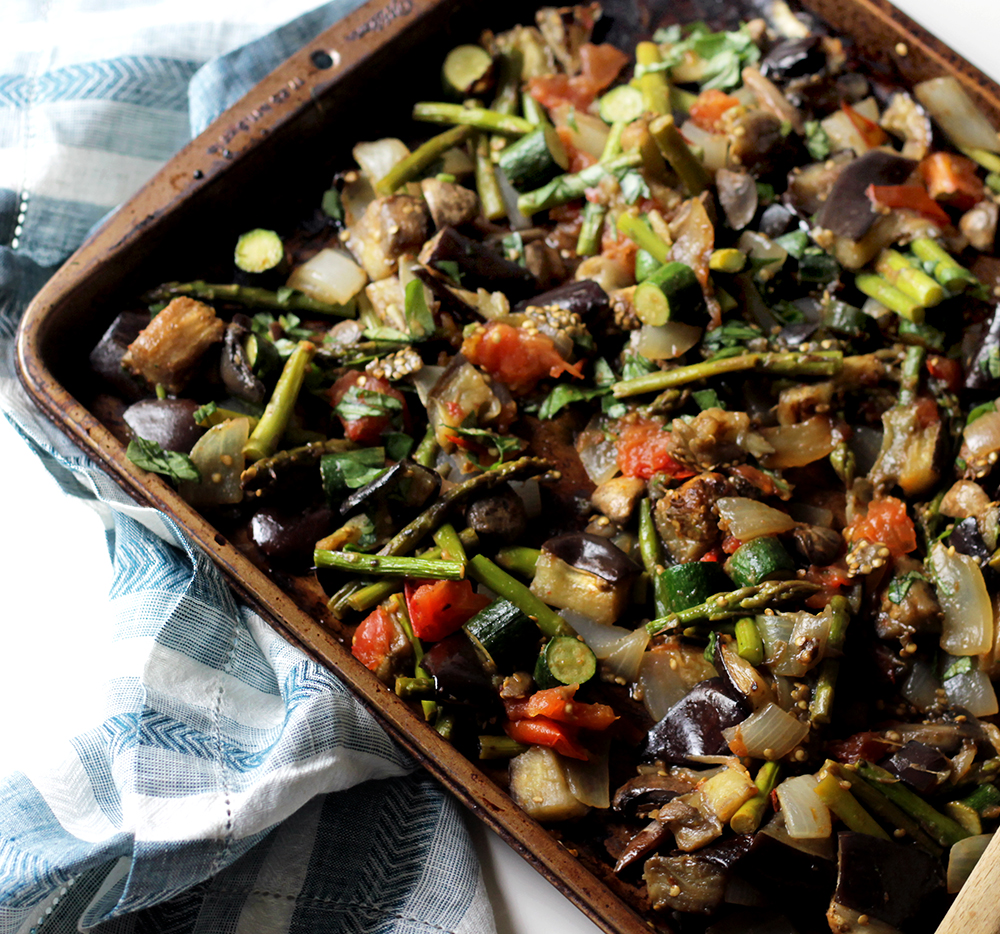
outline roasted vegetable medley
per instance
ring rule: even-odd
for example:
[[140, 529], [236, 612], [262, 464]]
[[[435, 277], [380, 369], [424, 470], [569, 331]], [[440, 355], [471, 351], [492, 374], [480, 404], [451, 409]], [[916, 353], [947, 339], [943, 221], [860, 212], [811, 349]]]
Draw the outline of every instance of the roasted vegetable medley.
[[361, 143], [297, 230], [255, 229], [238, 238], [232, 282], [165, 282], [119, 316], [91, 355], [135, 463], [172, 479], [181, 495], [280, 579], [324, 590], [325, 622], [350, 641], [352, 654], [508, 791], [663, 930], [932, 931], [974, 865], [1000, 818], [998, 573], [1000, 413], [1000, 266], [993, 257], [1000, 187], [999, 134], [952, 76], [903, 88], [888, 69], [857, 61], [849, 43], [778, 1], [770, 17], [718, 32], [703, 23], [665, 26], [626, 52], [604, 41], [600, 6], [541, 9], [536, 21], [453, 48], [441, 66], [441, 100], [415, 102], [412, 123]]

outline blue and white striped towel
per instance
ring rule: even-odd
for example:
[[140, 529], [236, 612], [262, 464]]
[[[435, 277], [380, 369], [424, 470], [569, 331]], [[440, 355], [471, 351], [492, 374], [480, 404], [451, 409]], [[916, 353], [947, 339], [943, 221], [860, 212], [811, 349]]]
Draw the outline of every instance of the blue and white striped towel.
[[[359, 2], [338, 0], [312, 11], [305, 0], [6, 0], [0, 7], [4, 41], [0, 51], [0, 407], [68, 494], [88, 500], [103, 518], [114, 569], [108, 612], [113, 616], [101, 720], [66, 743], [58, 740], [0, 780], [0, 934], [96, 930], [104, 934], [142, 932], [463, 932], [487, 934], [495, 929], [478, 866], [457, 806], [402, 753], [335, 677], [282, 640], [257, 615], [238, 604], [217, 570], [166, 517], [128, 501], [119, 488], [38, 414], [15, 381], [12, 348], [15, 326], [29, 299], [99, 219], [147, 180], [172, 153], [288, 55]], [[278, 30], [275, 16], [300, 18]], [[41, 671], [37, 690], [52, 690]]]

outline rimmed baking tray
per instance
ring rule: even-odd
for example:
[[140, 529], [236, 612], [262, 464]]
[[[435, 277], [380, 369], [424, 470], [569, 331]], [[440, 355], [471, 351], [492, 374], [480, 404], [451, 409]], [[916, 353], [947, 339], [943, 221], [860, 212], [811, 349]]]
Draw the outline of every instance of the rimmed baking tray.
[[[187, 505], [169, 485], [131, 464], [122, 444], [96, 415], [84, 348], [93, 347], [116, 313], [158, 282], [230, 275], [231, 245], [240, 231], [259, 226], [286, 228], [309, 213], [336, 169], [349, 165], [351, 145], [358, 140], [406, 134], [411, 101], [438, 97], [438, 63], [455, 42], [474, 39], [482, 28], [498, 29], [532, 19], [535, 4], [516, 2], [502, 7], [457, 0], [371, 0], [299, 51], [176, 156], [57, 271], [28, 308], [17, 336], [17, 363], [24, 386], [46, 415], [138, 500], [170, 514], [222, 569], [237, 591], [291, 641], [338, 674], [408, 751], [604, 930], [624, 934], [648, 932], [652, 924], [627, 903], [614, 879], [597, 878], [557, 838], [525, 815], [483, 771], [452, 748], [354, 658], [326, 613], [321, 591], [258, 567], [238, 546]], [[1000, 87], [884, 0], [805, 0], [800, 6], [853, 40], [874, 65], [911, 83], [948, 73], [957, 76], [995, 125], [1000, 125]], [[607, 39], [628, 49], [663, 22], [703, 20], [732, 24], [761, 10], [757, 0], [607, 0], [603, 5], [614, 23]]]

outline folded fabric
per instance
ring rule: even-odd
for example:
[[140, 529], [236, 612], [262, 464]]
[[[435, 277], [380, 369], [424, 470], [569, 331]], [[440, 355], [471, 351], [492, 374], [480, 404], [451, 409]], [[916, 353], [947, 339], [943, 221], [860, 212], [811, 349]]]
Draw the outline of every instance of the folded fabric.
[[[259, 616], [237, 602], [216, 568], [167, 517], [137, 505], [41, 417], [15, 380], [12, 347], [17, 321], [31, 296], [108, 210], [128, 196], [188, 139], [189, 123], [200, 129], [300, 45], [357, 5], [358, 0], [335, 0], [274, 31], [275, 5], [258, 0], [209, 0], [181, 9], [172, 1], [29, 2], [3, 12], [5, 48], [0, 54], [0, 242], [0, 349], [0, 408], [68, 494], [88, 500], [103, 518], [114, 569], [108, 612], [115, 618], [107, 651], [111, 676], [102, 686], [104, 718], [68, 742], [57, 740], [0, 781], [0, 934], [33, 931], [168, 932], [413, 931], [491, 932], [494, 926], [478, 866], [458, 808], [389, 738], [335, 677], [282, 639]], [[38, 673], [38, 692], [65, 690]], [[304, 12], [305, 4], [284, 3], [278, 16]]]

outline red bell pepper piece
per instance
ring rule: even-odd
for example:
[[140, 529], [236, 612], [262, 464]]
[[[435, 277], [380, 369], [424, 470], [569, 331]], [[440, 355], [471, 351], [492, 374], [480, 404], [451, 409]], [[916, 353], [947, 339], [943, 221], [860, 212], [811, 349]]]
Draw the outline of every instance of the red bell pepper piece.
[[841, 109], [848, 117], [863, 139], [867, 146], [876, 147], [884, 144], [888, 138], [887, 134], [879, 125], [862, 114], [844, 101], [841, 101]]
[[918, 169], [931, 197], [964, 211], [969, 209], [984, 198], [983, 183], [979, 176], [977, 165], [970, 159], [953, 153], [935, 152], [927, 156], [920, 162]]
[[585, 729], [602, 730], [611, 725], [617, 718], [612, 707], [604, 704], [578, 702], [573, 699], [579, 685], [566, 685], [538, 691], [526, 699], [505, 700], [505, 706], [509, 720], [520, 720], [541, 717]]
[[909, 184], [878, 186], [871, 183], [866, 190], [865, 194], [873, 204], [891, 209], [904, 208], [913, 210], [943, 227], [951, 224], [951, 218], [937, 202], [933, 200], [922, 186]]
[[504, 727], [507, 734], [516, 741], [528, 745], [546, 746], [565, 756], [586, 761], [589, 757], [587, 750], [580, 745], [576, 738], [576, 728], [570, 725], [559, 723], [547, 717], [535, 717], [533, 718], [505, 722]]

